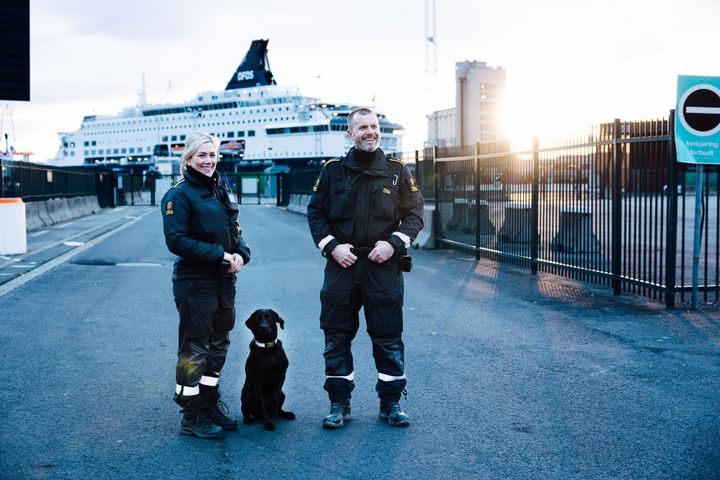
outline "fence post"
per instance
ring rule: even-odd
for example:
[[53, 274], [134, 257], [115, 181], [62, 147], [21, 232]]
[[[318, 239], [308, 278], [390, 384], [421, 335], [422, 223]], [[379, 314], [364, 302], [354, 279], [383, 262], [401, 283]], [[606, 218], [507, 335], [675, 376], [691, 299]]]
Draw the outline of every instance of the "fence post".
[[676, 264], [677, 234], [677, 221], [678, 213], [677, 190], [676, 151], [674, 135], [675, 133], [674, 125], [675, 117], [675, 110], [670, 110], [668, 130], [669, 138], [668, 146], [667, 185], [668, 192], [667, 203], [668, 207], [667, 211], [666, 256], [665, 287], [665, 302], [667, 308], [675, 308]]
[[536, 275], [538, 270], [539, 238], [539, 150], [539, 140], [537, 134], [533, 138], [532, 175], [531, 206], [531, 273]]
[[[433, 177], [434, 197], [434, 206], [433, 217], [432, 217], [434, 225], [432, 230], [435, 237], [437, 237], [439, 230], [438, 231], [439, 223], [437, 220], [439, 217], [439, 199], [438, 168], [436, 159], [437, 157], [437, 146], [432, 146], [432, 159], [431, 157], [432, 164]], [[436, 238], [433, 238], [433, 243], [436, 244]]]
[[238, 204], [242, 205], [243, 201], [242, 182], [242, 177], [240, 173], [236, 172], [236, 185]]
[[4, 166], [2, 157], [0, 157], [0, 198], [4, 198], [5, 196], [4, 187], [5, 181]]
[[612, 195], [612, 245], [611, 260], [612, 282], [613, 294], [618, 296], [621, 292], [621, 260], [622, 220], [622, 146], [620, 142], [621, 136], [621, 123], [620, 119], [615, 119], [613, 129], [613, 172]]
[[[480, 160], [478, 154], [479, 146], [479, 142], [476, 142], [474, 146], [474, 165], [475, 173], [474, 177], [475, 207], [475, 244], [474, 248], [475, 252], [475, 260], [480, 260], [480, 243], [481, 239], [480, 230], [480, 224], [481, 220], [480, 213], [480, 202], [481, 198], [480, 185]], [[469, 204], [467, 206], [469, 209]]]

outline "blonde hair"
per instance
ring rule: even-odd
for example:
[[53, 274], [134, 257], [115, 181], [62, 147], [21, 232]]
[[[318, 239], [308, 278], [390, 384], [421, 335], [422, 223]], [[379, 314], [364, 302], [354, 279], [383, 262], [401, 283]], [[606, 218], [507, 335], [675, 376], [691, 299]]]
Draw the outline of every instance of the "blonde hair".
[[185, 149], [182, 154], [181, 159], [181, 167], [180, 172], [183, 177], [186, 168], [187, 160], [191, 158], [198, 151], [200, 147], [206, 143], [212, 143], [216, 151], [219, 148], [220, 140], [210, 134], [203, 132], [192, 132], [186, 136], [185, 143]]

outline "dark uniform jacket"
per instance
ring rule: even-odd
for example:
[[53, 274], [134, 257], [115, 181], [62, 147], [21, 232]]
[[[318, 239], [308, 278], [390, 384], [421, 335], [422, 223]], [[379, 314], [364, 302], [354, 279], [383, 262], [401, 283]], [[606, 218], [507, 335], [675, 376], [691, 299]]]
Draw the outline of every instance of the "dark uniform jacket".
[[387, 156], [379, 149], [363, 164], [357, 161], [356, 156], [369, 155], [352, 148], [343, 158], [327, 161], [316, 182], [313, 194], [307, 209], [309, 226], [316, 246], [329, 235], [335, 237], [324, 246], [323, 253], [327, 255], [339, 244], [348, 243], [356, 247], [374, 247], [377, 241], [384, 240], [392, 244], [398, 257], [405, 254], [406, 244], [415, 239], [423, 226], [423, 200], [416, 183], [408, 168], [399, 160]]
[[166, 243], [170, 251], [178, 256], [174, 264], [173, 280], [201, 278], [217, 278], [223, 271], [222, 263], [224, 252], [241, 254], [246, 265], [250, 261], [251, 253], [249, 246], [242, 237], [239, 222], [239, 212], [237, 206], [231, 203], [227, 190], [219, 184], [217, 171], [212, 177], [208, 177], [188, 166], [186, 175], [164, 195], [161, 205]]

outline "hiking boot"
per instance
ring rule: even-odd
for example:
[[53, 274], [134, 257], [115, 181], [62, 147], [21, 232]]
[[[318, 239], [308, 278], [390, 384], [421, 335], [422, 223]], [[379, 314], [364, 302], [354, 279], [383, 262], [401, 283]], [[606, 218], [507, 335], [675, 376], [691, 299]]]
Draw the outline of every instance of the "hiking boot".
[[351, 418], [351, 409], [349, 403], [332, 402], [329, 415], [324, 418], [323, 423], [323, 428], [328, 429], [336, 429], [341, 427], [344, 425], [344, 421], [349, 421]]
[[410, 422], [409, 416], [404, 412], [402, 410], [398, 402], [394, 401], [382, 403], [380, 408], [379, 417], [380, 419], [387, 420], [390, 425], [395, 426], [408, 426]]
[[212, 439], [221, 438], [223, 435], [223, 429], [210, 421], [203, 415], [201, 415], [197, 412], [189, 412], [185, 411], [181, 423], [181, 434], [185, 435], [194, 436], [204, 439]]
[[207, 417], [211, 423], [222, 428], [223, 431], [232, 431], [237, 430], [239, 424], [238, 420], [228, 417], [229, 410], [226, 404], [219, 399], [214, 406], [210, 407], [207, 413]]

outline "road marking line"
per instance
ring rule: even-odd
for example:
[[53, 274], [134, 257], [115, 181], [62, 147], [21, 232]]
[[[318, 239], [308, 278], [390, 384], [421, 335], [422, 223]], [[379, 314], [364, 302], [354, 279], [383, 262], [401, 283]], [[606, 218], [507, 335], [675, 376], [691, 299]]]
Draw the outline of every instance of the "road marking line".
[[49, 230], [40, 230], [42, 231], [35, 232], [31, 234], [27, 235], [30, 237], [34, 237], [42, 235], [48, 233]]
[[63, 242], [63, 245], [75, 247], [84, 245], [85, 242], [69, 241], [65, 242]]
[[128, 222], [95, 238], [87, 243], [68, 252], [15, 279], [11, 280], [0, 286], [0, 297], [3, 296], [55, 267], [64, 263], [71, 258], [92, 247], [118, 232], [134, 224], [141, 218], [155, 211], [153, 209], [140, 216], [136, 219]]
[[162, 266], [162, 264], [160, 263], [155, 263], [149, 262], [145, 263], [141, 262], [128, 262], [124, 263], [117, 263], [116, 266], [121, 267], [153, 267]]

